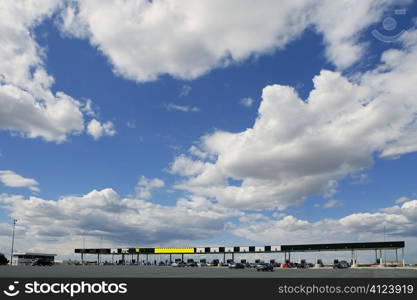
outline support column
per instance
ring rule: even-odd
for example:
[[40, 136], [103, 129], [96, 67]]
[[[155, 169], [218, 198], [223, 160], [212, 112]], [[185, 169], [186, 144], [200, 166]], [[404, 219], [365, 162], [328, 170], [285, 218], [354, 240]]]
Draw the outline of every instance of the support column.
[[97, 265], [101, 264], [100, 263], [100, 255], [101, 254], [97, 253]]
[[289, 260], [291, 263], [291, 252], [288, 252], [289, 256]]
[[114, 254], [112, 254], [112, 264], [114, 264]]
[[148, 264], [148, 254], [146, 254], [146, 264]]
[[405, 263], [404, 252], [404, 248], [402, 248], [402, 263], [403, 267], [405, 267]]
[[234, 263], [234, 252], [232, 252], [232, 260]]
[[226, 253], [224, 253], [223, 261], [225, 264], [226, 260]]
[[379, 252], [380, 258], [380, 265], [382, 266], [386, 263], [383, 261], [382, 250], [383, 249], [379, 249], [380, 254]]
[[352, 250], [352, 267], [358, 267], [356, 254], [354, 250]]
[[184, 254], [181, 254], [181, 258], [184, 263]]
[[125, 264], [125, 256], [126, 255], [122, 254], [122, 262], [124, 266]]
[[81, 253], [81, 262], [83, 266], [84, 264], [84, 253]]
[[139, 252], [137, 255], [137, 263], [139, 267]]
[[396, 247], [395, 252], [396, 258], [396, 262], [398, 262], [398, 251], [396, 250], [398, 250]]
[[172, 263], [172, 254], [169, 254], [169, 262]]

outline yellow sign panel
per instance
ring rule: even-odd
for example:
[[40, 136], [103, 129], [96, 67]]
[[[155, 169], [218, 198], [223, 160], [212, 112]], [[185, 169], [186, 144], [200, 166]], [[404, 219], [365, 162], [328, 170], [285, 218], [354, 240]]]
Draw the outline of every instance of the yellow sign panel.
[[194, 248], [155, 248], [155, 253], [158, 254], [171, 254], [180, 253], [178, 254], [185, 253], [194, 253]]
[[136, 253], [139, 253], [140, 252], [140, 248], [136, 248]]

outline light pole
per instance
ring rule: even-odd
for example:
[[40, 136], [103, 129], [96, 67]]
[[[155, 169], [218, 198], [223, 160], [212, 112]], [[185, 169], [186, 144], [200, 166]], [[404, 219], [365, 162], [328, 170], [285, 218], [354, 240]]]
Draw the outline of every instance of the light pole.
[[[384, 242], [386, 242], [386, 226], [384, 221]], [[384, 265], [386, 265], [386, 249], [384, 249]]]
[[10, 265], [12, 265], [12, 260], [14, 248], [14, 242], [15, 230], [15, 226], [17, 222], [17, 219], [13, 219], [13, 223], [12, 238], [11, 252], [10, 259]]

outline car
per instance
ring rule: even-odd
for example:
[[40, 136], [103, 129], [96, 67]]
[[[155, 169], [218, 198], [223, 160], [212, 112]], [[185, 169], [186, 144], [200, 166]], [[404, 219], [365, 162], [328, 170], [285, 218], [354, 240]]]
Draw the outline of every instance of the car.
[[187, 262], [186, 265], [188, 267], [197, 267], [197, 263], [193, 261], [191, 262]]
[[209, 265], [205, 262], [200, 262], [196, 264], [198, 265], [196, 266], [201, 267], [206, 267]]
[[257, 265], [256, 268], [257, 271], [273, 271], [273, 266], [271, 264], [267, 263], [261, 263]]
[[333, 264], [333, 269], [342, 269], [349, 268], [350, 266], [348, 262], [346, 261], [338, 261]]
[[281, 268], [292, 268], [291, 264], [289, 263], [283, 263], [285, 264], [281, 264]]
[[186, 267], [187, 265], [187, 263], [183, 262], [178, 262], [177, 265], [177, 267]]
[[231, 263], [230, 265], [229, 263], [229, 268], [232, 269], [244, 269], [245, 267], [245, 265], [241, 263]]
[[218, 259], [214, 259], [210, 264], [210, 266], [215, 266], [216, 268], [219, 264], [219, 260]]
[[158, 264], [158, 266], [165, 266], [166, 264], [162, 261], [161, 260]]
[[308, 268], [309, 266], [305, 260], [303, 258], [300, 262], [299, 264], [298, 262], [297, 268]]
[[179, 262], [174, 262], [170, 265], [173, 267], [186, 267], [187, 265], [187, 263], [181, 261]]
[[52, 266], [54, 263], [50, 260], [43, 258], [38, 258], [33, 261], [32, 266]]

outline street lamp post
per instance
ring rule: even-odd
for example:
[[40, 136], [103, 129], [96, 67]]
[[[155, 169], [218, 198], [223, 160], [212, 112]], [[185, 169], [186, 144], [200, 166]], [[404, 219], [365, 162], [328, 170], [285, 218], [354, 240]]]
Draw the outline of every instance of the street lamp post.
[[14, 244], [15, 230], [15, 226], [17, 222], [17, 220], [15, 219], [13, 219], [13, 223], [12, 238], [11, 252], [10, 259], [10, 265], [12, 265], [12, 260], [14, 249]]

